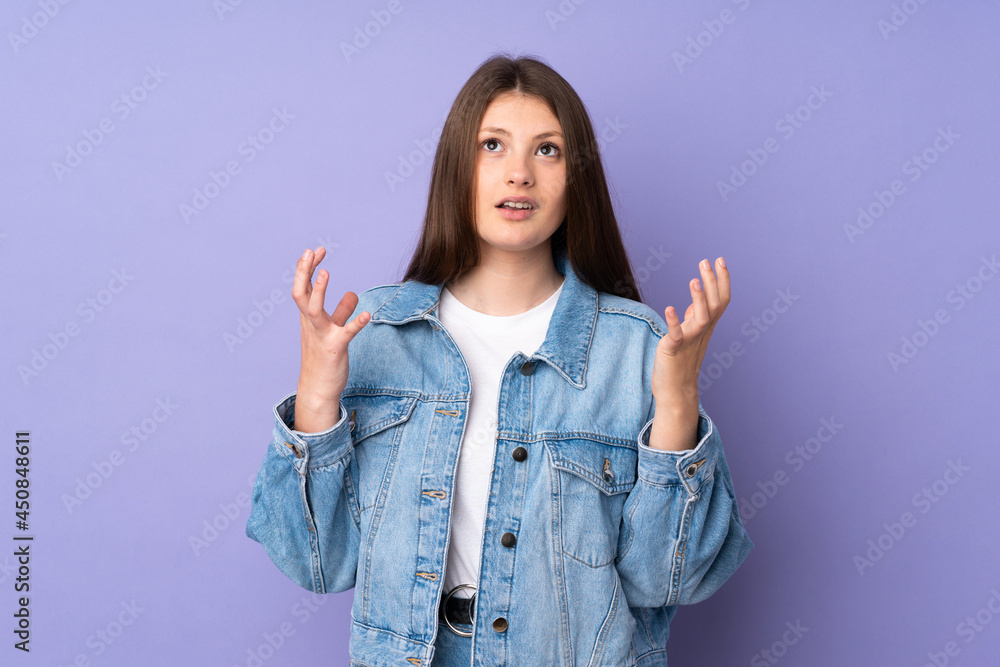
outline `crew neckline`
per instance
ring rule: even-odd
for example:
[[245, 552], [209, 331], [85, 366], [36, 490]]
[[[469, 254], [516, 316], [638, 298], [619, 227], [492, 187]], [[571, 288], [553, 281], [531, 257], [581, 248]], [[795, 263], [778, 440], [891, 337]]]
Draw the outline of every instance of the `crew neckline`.
[[451, 291], [446, 285], [443, 290], [447, 292], [447, 296], [450, 303], [454, 304], [457, 310], [467, 316], [493, 322], [510, 322], [529, 317], [534, 313], [554, 305], [558, 298], [565, 284], [565, 276], [562, 282], [556, 290], [546, 300], [524, 312], [512, 315], [504, 316], [490, 315], [474, 309], [461, 302]]

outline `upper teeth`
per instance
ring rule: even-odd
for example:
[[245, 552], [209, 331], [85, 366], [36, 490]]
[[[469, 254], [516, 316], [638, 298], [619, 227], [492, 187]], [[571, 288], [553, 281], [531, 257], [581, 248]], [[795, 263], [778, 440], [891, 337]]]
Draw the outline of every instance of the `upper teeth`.
[[502, 204], [502, 206], [510, 208], [531, 208], [530, 203], [524, 202], [519, 202], [507, 201]]

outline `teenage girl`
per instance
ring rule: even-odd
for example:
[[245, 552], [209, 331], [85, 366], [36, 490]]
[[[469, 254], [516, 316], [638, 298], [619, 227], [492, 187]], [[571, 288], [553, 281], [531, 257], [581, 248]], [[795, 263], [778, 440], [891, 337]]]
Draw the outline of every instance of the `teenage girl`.
[[582, 100], [561, 76], [536, 58], [495, 56], [483, 63], [460, 91], [439, 138], [420, 243], [401, 282], [344, 295], [330, 315], [324, 310], [329, 273], [319, 268], [326, 249], [306, 250], [298, 262], [292, 293], [300, 312], [302, 359], [297, 391], [275, 406], [275, 435], [257, 481], [247, 532], [288, 576], [311, 591], [331, 592], [355, 588], [350, 647], [352, 665], [470, 666], [489, 665], [666, 665], [666, 632], [677, 605], [694, 603], [711, 595], [738, 568], [753, 545], [742, 526], [718, 431], [700, 404], [697, 379], [712, 331], [730, 301], [730, 276], [722, 257], [701, 261], [682, 320], [671, 305], [660, 316], [642, 302], [616, 222], [592, 126]]

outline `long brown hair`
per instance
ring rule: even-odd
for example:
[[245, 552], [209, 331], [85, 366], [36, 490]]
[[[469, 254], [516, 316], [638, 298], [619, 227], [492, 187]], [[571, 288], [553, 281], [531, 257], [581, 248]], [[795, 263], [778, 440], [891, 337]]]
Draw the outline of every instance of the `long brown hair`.
[[403, 280], [414, 280], [428, 284], [446, 283], [478, 265], [480, 258], [478, 235], [475, 230], [475, 175], [477, 171], [477, 138], [481, 120], [490, 102], [501, 93], [512, 92], [535, 97], [545, 101], [562, 126], [567, 163], [566, 216], [551, 238], [553, 257], [559, 252], [567, 254], [574, 272], [594, 289], [642, 302], [642, 297], [634, 278], [614, 212], [594, 131], [584, 103], [567, 81], [548, 65], [533, 57], [496, 54], [484, 61], [460, 90], [445, 122], [435, 155], [422, 233]]

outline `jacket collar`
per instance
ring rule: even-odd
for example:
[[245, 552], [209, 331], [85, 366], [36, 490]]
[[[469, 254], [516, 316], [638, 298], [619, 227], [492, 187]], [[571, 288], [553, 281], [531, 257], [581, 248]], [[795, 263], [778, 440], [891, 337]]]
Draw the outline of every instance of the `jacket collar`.
[[[545, 339], [540, 347], [531, 357], [544, 359], [554, 366], [566, 380], [579, 389], [584, 389], [589, 347], [593, 336], [598, 310], [598, 292], [578, 278], [564, 252], [559, 252], [554, 259], [556, 269], [566, 278], [550, 320]], [[437, 317], [437, 309], [444, 284], [431, 285], [412, 280], [401, 283], [396, 293], [372, 314], [371, 322], [398, 325], [421, 319], [429, 319], [441, 324]]]

